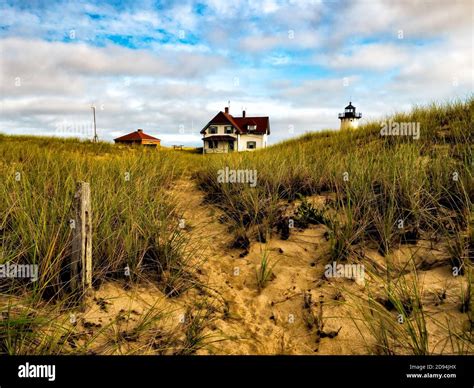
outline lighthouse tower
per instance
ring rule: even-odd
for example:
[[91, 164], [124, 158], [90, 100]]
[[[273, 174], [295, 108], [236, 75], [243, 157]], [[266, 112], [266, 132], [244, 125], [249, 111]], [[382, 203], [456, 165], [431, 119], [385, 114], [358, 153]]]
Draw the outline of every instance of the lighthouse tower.
[[341, 124], [340, 128], [341, 130], [346, 129], [354, 129], [358, 127], [358, 122], [362, 115], [361, 113], [356, 113], [356, 107], [352, 105], [351, 101], [348, 106], [345, 107], [344, 112], [345, 113], [339, 113], [339, 119], [341, 120]]

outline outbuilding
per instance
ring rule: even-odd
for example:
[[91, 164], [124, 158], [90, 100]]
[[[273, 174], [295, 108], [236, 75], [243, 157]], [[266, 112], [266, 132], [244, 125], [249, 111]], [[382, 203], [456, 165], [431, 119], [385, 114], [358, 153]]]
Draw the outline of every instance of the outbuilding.
[[113, 140], [116, 144], [139, 145], [147, 146], [152, 147], [159, 147], [161, 140], [145, 133], [144, 133], [142, 129], [136, 129], [138, 130], [128, 134], [115, 139]]

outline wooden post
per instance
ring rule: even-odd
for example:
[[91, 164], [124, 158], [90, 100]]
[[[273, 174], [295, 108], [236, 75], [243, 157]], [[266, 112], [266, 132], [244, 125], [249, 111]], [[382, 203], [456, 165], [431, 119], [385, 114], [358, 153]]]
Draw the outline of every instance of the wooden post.
[[72, 245], [71, 270], [71, 291], [81, 297], [91, 288], [92, 282], [92, 236], [91, 215], [90, 192], [90, 185], [86, 182], [77, 182], [76, 191], [74, 198], [74, 224]]

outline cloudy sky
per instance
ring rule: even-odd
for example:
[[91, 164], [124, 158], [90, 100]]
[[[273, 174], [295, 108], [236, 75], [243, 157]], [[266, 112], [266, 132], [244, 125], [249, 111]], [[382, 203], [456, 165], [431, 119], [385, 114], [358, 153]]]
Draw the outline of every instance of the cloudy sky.
[[409, 0], [321, 1], [266, 1], [213, 0], [205, 2], [186, 1], [10, 1], [0, 0], [0, 133], [91, 137], [92, 125], [91, 104], [97, 107], [97, 123], [100, 140], [109, 140], [139, 128], [162, 139], [163, 144], [200, 145], [199, 130], [230, 101], [230, 113], [239, 116], [243, 107], [249, 115], [269, 115], [272, 129], [271, 143], [310, 131], [339, 127], [337, 115], [351, 99], [366, 120], [408, 109], [414, 105], [456, 98], [466, 98], [473, 91], [473, 4], [472, 0], [424, 1]]

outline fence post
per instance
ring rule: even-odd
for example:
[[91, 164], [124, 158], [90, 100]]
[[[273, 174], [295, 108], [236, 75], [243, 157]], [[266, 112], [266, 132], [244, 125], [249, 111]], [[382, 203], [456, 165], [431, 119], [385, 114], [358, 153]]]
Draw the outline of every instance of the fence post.
[[88, 182], [77, 182], [74, 198], [74, 216], [75, 226], [73, 230], [72, 249], [71, 263], [70, 267], [71, 271], [71, 280], [70, 278], [71, 291], [81, 298], [91, 287], [92, 283], [92, 236], [90, 190], [90, 186]]

